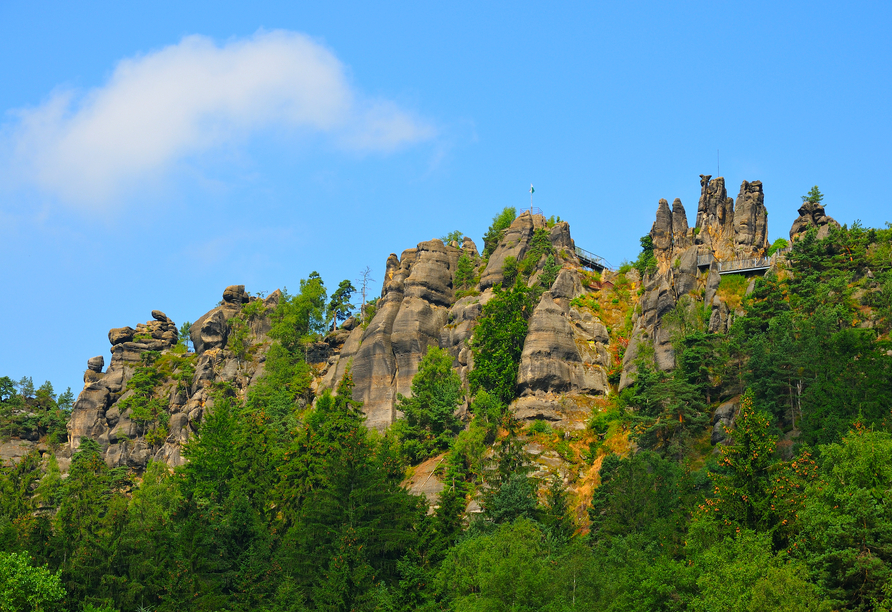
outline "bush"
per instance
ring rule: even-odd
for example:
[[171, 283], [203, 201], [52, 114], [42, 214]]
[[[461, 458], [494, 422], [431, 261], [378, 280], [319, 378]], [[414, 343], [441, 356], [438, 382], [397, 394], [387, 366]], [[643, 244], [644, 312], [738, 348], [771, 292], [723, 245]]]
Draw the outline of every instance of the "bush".
[[541, 419], [536, 419], [529, 427], [529, 431], [532, 433], [550, 434], [552, 431], [550, 425]]
[[9, 611], [46, 609], [47, 604], [51, 604], [60, 600], [66, 595], [58, 573], [52, 573], [45, 567], [32, 567], [28, 553], [6, 553], [0, 552], [0, 610]]
[[639, 273], [642, 280], [648, 274], [655, 272], [657, 268], [657, 261], [653, 252], [653, 242], [650, 235], [644, 235], [640, 240], [642, 250], [633, 266]]
[[483, 257], [488, 258], [497, 247], [503, 231], [508, 228], [517, 216], [515, 207], [506, 207], [498, 214], [493, 218], [493, 222], [483, 237], [484, 245]]
[[787, 248], [789, 246], [789, 242], [783, 238], [779, 238], [774, 241], [767, 251], [767, 256], [771, 257], [776, 251]]

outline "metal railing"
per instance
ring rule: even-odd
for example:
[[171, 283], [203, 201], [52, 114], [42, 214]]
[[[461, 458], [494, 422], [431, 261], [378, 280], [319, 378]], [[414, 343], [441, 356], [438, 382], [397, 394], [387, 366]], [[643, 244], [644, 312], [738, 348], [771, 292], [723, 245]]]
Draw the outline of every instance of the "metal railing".
[[602, 270], [605, 269], [612, 269], [612, 266], [606, 260], [599, 256], [579, 247], [575, 247], [575, 253], [582, 263], [588, 267]]
[[770, 267], [770, 258], [762, 257], [760, 258], [751, 258], [716, 262], [717, 271], [721, 274], [734, 272], [762, 270]]

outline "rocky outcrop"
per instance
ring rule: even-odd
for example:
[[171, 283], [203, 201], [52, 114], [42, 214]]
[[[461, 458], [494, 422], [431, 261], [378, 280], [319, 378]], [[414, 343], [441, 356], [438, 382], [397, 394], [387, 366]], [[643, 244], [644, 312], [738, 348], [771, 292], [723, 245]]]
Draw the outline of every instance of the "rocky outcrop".
[[[506, 229], [488, 262], [482, 259], [474, 242], [465, 236], [461, 244], [430, 240], [387, 258], [383, 286], [372, 319], [363, 324], [352, 318], [305, 348], [305, 357], [316, 373], [311, 392], [335, 389], [349, 368], [354, 382], [353, 397], [362, 403], [367, 425], [382, 430], [398, 419], [397, 396], [410, 394], [412, 380], [429, 346], [441, 346], [453, 356], [455, 368], [464, 382], [474, 363], [469, 341], [486, 303], [493, 297], [493, 286], [503, 281], [502, 268], [509, 256], [521, 261], [529, 254], [533, 237], [547, 236], [561, 270], [532, 312], [517, 380], [518, 400], [511, 406], [519, 418], [544, 418], [567, 427], [583, 425], [590, 409], [584, 398], [608, 393], [607, 372], [612, 360], [608, 329], [593, 310], [576, 305], [574, 299], [596, 289], [584, 287], [568, 223], [549, 224], [542, 216], [524, 212]], [[278, 291], [264, 300], [261, 316], [239, 316], [246, 304], [255, 302], [242, 285], [227, 286], [220, 303], [193, 323], [189, 331], [195, 353], [169, 353], [177, 341], [177, 327], [163, 312], [153, 310], [151, 322], [110, 331], [112, 359], [105, 373], [103, 357], [89, 359], [84, 388], [76, 403], [69, 426], [71, 450], [75, 450], [85, 436], [99, 441], [109, 465], [141, 468], [150, 458], [176, 465], [184, 461], [180, 449], [213, 405], [212, 384], [226, 382], [239, 398], [263, 375], [271, 313], [282, 297]], [[143, 427], [133, 421], [126, 399], [134, 394], [128, 382], [150, 354], [161, 353], [167, 377], [151, 393], [168, 404], [167, 437], [161, 442], [147, 439]], [[460, 256], [468, 256], [480, 281], [457, 297], [453, 282]], [[250, 351], [235, 354], [230, 346], [235, 321], [248, 326]], [[543, 254], [538, 262], [526, 262], [529, 286], [536, 284], [549, 257]], [[175, 373], [186, 367], [195, 371], [185, 382]], [[677, 213], [683, 220], [685, 212], [678, 202]], [[298, 402], [313, 401], [309, 395]]]
[[751, 183], [743, 180], [735, 206], [733, 222], [735, 255], [742, 258], [762, 256], [768, 247], [767, 226], [767, 211], [764, 205], [764, 196], [761, 181], [755, 181]]
[[231, 285], [224, 290], [222, 303], [195, 321], [190, 329], [190, 337], [196, 352], [201, 353], [214, 348], [223, 348], [226, 344], [229, 331], [228, 321], [241, 310], [242, 306], [247, 303], [250, 299], [243, 285]]
[[[485, 304], [493, 297], [492, 286], [504, 281], [502, 268], [508, 256], [520, 261], [527, 255], [535, 232], [544, 229], [559, 261], [565, 265], [549, 292], [543, 296], [532, 317], [518, 380], [518, 392], [523, 396], [515, 408], [520, 416], [547, 411], [551, 421], [567, 421], [567, 395], [607, 392], [606, 369], [609, 359], [606, 347], [609, 342], [606, 327], [590, 312], [570, 308], [570, 301], [583, 292], [577, 271], [579, 265], [567, 222], [559, 222], [550, 227], [543, 216], [524, 212], [506, 229], [488, 262], [481, 261], [475, 244], [466, 236], [460, 249], [433, 240], [404, 251], [399, 258], [394, 254], [388, 256], [381, 298], [377, 302], [375, 315], [367, 327], [351, 331], [338, 355], [329, 360], [319, 388], [334, 389], [351, 363], [355, 399], [362, 402], [368, 425], [382, 430], [399, 417], [396, 406], [397, 394], [410, 395], [412, 378], [429, 346], [438, 346], [450, 352], [463, 382], [474, 363], [468, 343]], [[479, 284], [468, 295], [456, 300], [452, 285], [458, 258], [464, 253], [479, 267], [486, 265]], [[530, 283], [536, 282], [538, 272], [532, 273]], [[535, 411], [527, 410], [535, 402]]]
[[526, 254], [531, 239], [535, 230], [547, 227], [546, 221], [542, 215], [531, 215], [528, 210], [519, 215], [514, 221], [503, 233], [498, 245], [491, 255], [480, 281], [480, 287], [481, 291], [485, 290], [504, 280], [503, 268], [507, 258], [512, 257], [517, 261], [521, 261]]
[[831, 227], [840, 227], [840, 224], [832, 218], [826, 215], [824, 207], [821, 204], [813, 202], [804, 202], [798, 210], [799, 215], [792, 225], [789, 234], [791, 241], [794, 241], [800, 237], [809, 229], [813, 227], [817, 228], [817, 238], [822, 239], [828, 236]]
[[547, 229], [550, 242], [560, 259], [578, 265], [578, 260], [575, 254], [575, 245], [570, 235], [568, 222], [558, 222], [549, 229], [547, 220], [541, 215], [534, 215], [525, 210], [504, 232], [497, 246], [490, 257], [480, 280], [479, 289], [484, 291], [505, 280], [503, 269], [506, 261], [510, 256], [518, 262], [522, 261], [527, 254], [531, 241], [536, 230]]
[[543, 294], [530, 319], [519, 368], [517, 384], [519, 398], [513, 407], [516, 417], [527, 420], [542, 419], [559, 423], [564, 427], [583, 424], [578, 415], [588, 409], [573, 400], [579, 396], [595, 396], [605, 394], [608, 390], [607, 371], [610, 361], [608, 350], [609, 338], [606, 327], [587, 309], [570, 308], [571, 299], [582, 294], [583, 290], [576, 270], [563, 269], [551, 290]]
[[[151, 458], [173, 465], [182, 463], [181, 449], [212, 403], [209, 387], [216, 382], [229, 382], [242, 397], [262, 369], [266, 350], [257, 350], [253, 360], [245, 362], [225, 348], [230, 330], [229, 321], [252, 299], [241, 285], [226, 287], [221, 304], [203, 316], [192, 326], [190, 334], [196, 349], [195, 353], [178, 354], [178, 368], [194, 367], [192, 379], [184, 383], [165, 378], [154, 390], [154, 396], [164, 400], [168, 405], [167, 437], [162, 443], [148, 444], [144, 429], [131, 419], [131, 411], [123, 401], [134, 393], [127, 386], [137, 368], [145, 364], [148, 356], [165, 355], [176, 345], [178, 335], [175, 323], [160, 310], [152, 310], [152, 320], [132, 327], [114, 328], [109, 333], [112, 357], [107, 372], [101, 372], [106, 360], [100, 356], [89, 359], [85, 377], [85, 386], [74, 405], [68, 426], [70, 451], [76, 450], [84, 437], [95, 439], [102, 448], [106, 462], [111, 466], [126, 466], [141, 470]], [[263, 346], [270, 327], [269, 316], [263, 315], [248, 321], [250, 343]], [[278, 291], [263, 300], [264, 313], [272, 312], [282, 294]]]
[[453, 280], [457, 262], [463, 250], [444, 245], [441, 240], [430, 240], [405, 251], [399, 259], [392, 253], [386, 263], [385, 279], [375, 315], [366, 329], [356, 328], [344, 342], [343, 348], [328, 375], [323, 378], [323, 387], [334, 388], [351, 362], [355, 399], [362, 402], [369, 426], [382, 429], [390, 425], [396, 417], [396, 394], [410, 395], [411, 379], [417, 371], [418, 364], [429, 346], [437, 346], [454, 301]]
[[[625, 388], [635, 380], [635, 364], [643, 342], [654, 347], [654, 364], [661, 370], [671, 370], [676, 366], [670, 331], [663, 325], [663, 317], [684, 300], [684, 308], [691, 308], [699, 301], [713, 307], [720, 278], [715, 262], [764, 256], [768, 249], [767, 214], [761, 181], [743, 181], [736, 201], [728, 196], [723, 177], [713, 178], [709, 175], [700, 175], [701, 190], [695, 227], [689, 229], [684, 208], [679, 199], [674, 200], [671, 211], [666, 199], [659, 200], [655, 221], [650, 232], [658, 269], [644, 280], [644, 290], [634, 322], [630, 343], [624, 357], [620, 388]], [[709, 331], [726, 330], [730, 320], [729, 310], [716, 307], [711, 316]]]
[[739, 409], [739, 397], [736, 397], [721, 404], [716, 410], [712, 420], [713, 428], [711, 436], [711, 443], [714, 445], [719, 444], [727, 438], [726, 430], [731, 429], [734, 424], [734, 420]]

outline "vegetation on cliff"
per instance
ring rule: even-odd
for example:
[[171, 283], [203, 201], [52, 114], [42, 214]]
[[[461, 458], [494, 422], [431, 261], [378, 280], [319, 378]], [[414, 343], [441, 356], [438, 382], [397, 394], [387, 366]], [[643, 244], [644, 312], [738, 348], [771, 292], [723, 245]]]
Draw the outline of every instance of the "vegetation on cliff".
[[[559, 289], [559, 253], [542, 227], [529, 233], [531, 248], [513, 263], [514, 283], [494, 285], [480, 311], [469, 346], [474, 361], [465, 386], [447, 349], [427, 348], [407, 395], [393, 405], [406, 416], [384, 432], [367, 428], [350, 369], [312, 402], [317, 364], [308, 358], [320, 336], [348, 314], [350, 288], [343, 283], [330, 302], [318, 274], [302, 282], [298, 295], [283, 294], [271, 313], [260, 301], [247, 301], [230, 320], [226, 349], [244, 361], [264, 352], [264, 372], [243, 394], [226, 380], [211, 383], [203, 418], [182, 451], [189, 461], [175, 469], [153, 461], [142, 474], [108, 466], [96, 441], [83, 437], [64, 478], [51, 452], [34, 452], [0, 471], [0, 571], [9, 584], [40, 583], [40, 609], [81, 610], [803, 610], [886, 610], [892, 600], [892, 420], [892, 229], [866, 229], [856, 225], [802, 233], [785, 260], [762, 278], [725, 275], [715, 288], [718, 301], [707, 304], [694, 288], [666, 307], [662, 319], [675, 367], [661, 368], [652, 347], [638, 348], [634, 383], [620, 390], [619, 373], [639, 296], [657, 275], [653, 242], [643, 241], [637, 272], [581, 274], [579, 296]], [[519, 421], [511, 406], [519, 394], [518, 373], [531, 319], [539, 304], [559, 300], [604, 322], [611, 392], [591, 399], [586, 429], [570, 430], [538, 417]], [[161, 437], [168, 425], [158, 402], [165, 381], [176, 391], [198, 377], [194, 358], [173, 349], [159, 356], [147, 351], [123, 391], [143, 438]], [[36, 428], [44, 441], [60, 430], [39, 424], [41, 416], [71, 405], [66, 399], [0, 378], [5, 437]], [[407, 474], [427, 463], [441, 485], [432, 509], [403, 486]], [[454, 257], [457, 289], [473, 289], [476, 255]], [[262, 347], [251, 334], [263, 316], [272, 324]], [[709, 325], [716, 311], [731, 304], [728, 327]], [[22, 593], [8, 587], [9, 609], [22, 609]], [[506, 228], [497, 215], [491, 230], [495, 240]]]

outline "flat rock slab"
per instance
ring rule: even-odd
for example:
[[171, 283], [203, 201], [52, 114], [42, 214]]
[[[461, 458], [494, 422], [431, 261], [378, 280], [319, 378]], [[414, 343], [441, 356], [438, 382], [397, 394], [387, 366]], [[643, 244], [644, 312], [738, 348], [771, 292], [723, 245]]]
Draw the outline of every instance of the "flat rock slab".
[[437, 501], [437, 497], [444, 488], [444, 484], [440, 478], [432, 474], [440, 465], [446, 454], [441, 454], [427, 460], [414, 468], [413, 475], [402, 484], [407, 487], [410, 493], [414, 495], [425, 495], [429, 506], [434, 506]]
[[25, 440], [11, 440], [6, 442], [0, 443], [0, 465], [14, 465], [23, 457], [33, 450], [37, 446], [33, 443]]

